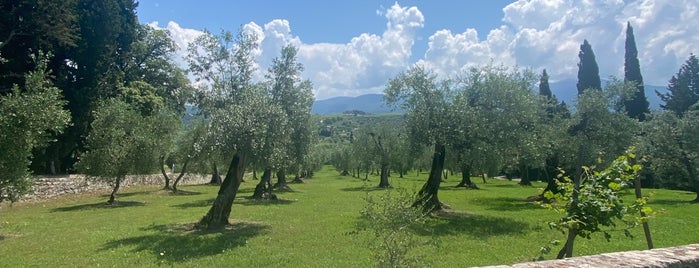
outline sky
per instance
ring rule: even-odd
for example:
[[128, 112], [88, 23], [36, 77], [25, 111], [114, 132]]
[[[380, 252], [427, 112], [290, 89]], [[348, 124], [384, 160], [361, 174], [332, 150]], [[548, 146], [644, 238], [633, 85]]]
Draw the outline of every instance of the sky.
[[416, 0], [395, 1], [375, 0], [332, 1], [324, 0], [248, 0], [218, 1], [210, 0], [188, 1], [140, 0], [137, 14], [140, 22], [168, 30], [180, 48], [177, 52], [177, 62], [186, 68], [183, 59], [187, 45], [205, 30], [216, 34], [224, 30], [235, 32], [241, 30], [258, 34], [260, 45], [255, 54], [258, 67], [257, 78], [262, 79], [273, 58], [278, 56], [282, 47], [290, 43], [299, 48], [298, 59], [305, 67], [303, 76], [313, 82], [316, 99], [325, 99], [338, 96], [355, 96], [371, 93], [380, 93], [389, 79], [417, 64], [428, 67], [442, 78], [454, 77], [471, 67], [492, 64], [530, 68], [539, 73], [545, 68], [552, 82], [567, 79], [576, 79], [579, 47], [586, 38], [593, 47], [602, 79], [611, 76], [623, 77], [625, 26], [629, 21], [634, 29], [644, 83], [664, 86], [691, 54], [699, 53], [699, 1], [693, 0], [483, 0], [442, 0], [438, 1]]

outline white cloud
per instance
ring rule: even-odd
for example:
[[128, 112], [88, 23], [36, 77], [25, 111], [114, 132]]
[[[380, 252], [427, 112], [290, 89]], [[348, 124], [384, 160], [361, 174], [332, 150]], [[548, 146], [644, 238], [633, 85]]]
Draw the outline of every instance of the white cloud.
[[424, 15], [415, 7], [402, 7], [396, 3], [383, 13], [388, 20], [385, 31], [380, 35], [365, 33], [351, 39], [349, 43], [343, 44], [320, 43], [314, 44], [300, 44], [299, 59], [306, 67], [305, 75], [312, 80], [315, 86], [314, 92], [318, 99], [341, 95], [354, 95], [380, 92], [388, 79], [394, 76], [410, 65], [409, 59], [412, 53], [416, 30], [424, 26]]
[[552, 79], [576, 78], [579, 46], [585, 38], [593, 45], [602, 78], [610, 75], [623, 76], [624, 46], [626, 21], [632, 22], [645, 82], [650, 84], [665, 85], [669, 79], [692, 52], [696, 53], [699, 48], [699, 2], [691, 0], [641, 0], [637, 1], [605, 0], [576, 1], [572, 0], [519, 0], [505, 7], [503, 20], [506, 25], [492, 31], [485, 40], [478, 40], [474, 29], [468, 29], [462, 33], [452, 33], [448, 30], [438, 31], [429, 38], [428, 51], [421, 63], [434, 67], [440, 74], [452, 74], [464, 66], [481, 65], [492, 62], [531, 67], [537, 70], [547, 68]]
[[178, 49], [175, 55], [175, 60], [178, 64], [184, 68], [186, 67], [186, 61], [184, 60], [184, 56], [187, 52], [188, 45], [202, 34], [203, 34], [203, 31], [192, 29], [182, 28], [177, 22], [170, 21], [165, 28], [160, 27], [158, 21], [149, 23], [150, 26], [159, 29], [164, 29], [169, 31], [171, 37], [176, 44]]
[[[699, 53], [699, 3], [695, 0], [640, 0], [634, 1], [612, 0], [519, 0], [503, 8], [503, 25], [489, 31], [488, 36], [480, 40], [475, 29], [468, 29], [460, 33], [447, 29], [436, 31], [426, 40], [428, 47], [418, 63], [432, 67], [438, 74], [451, 75], [471, 66], [492, 63], [530, 67], [538, 71], [545, 67], [553, 80], [576, 78], [579, 46], [585, 38], [590, 42], [595, 53], [602, 78], [610, 75], [623, 76], [624, 43], [626, 22], [630, 21], [634, 29], [641, 66], [646, 84], [664, 85], [691, 53]], [[318, 99], [344, 95], [348, 96], [380, 92], [388, 80], [414, 63], [410, 61], [417, 31], [423, 27], [426, 19], [417, 7], [402, 7], [397, 3], [388, 8], [379, 7], [375, 14], [385, 17], [387, 22], [384, 30], [381, 34], [364, 33], [353, 38], [347, 43], [303, 43], [302, 38], [293, 34], [292, 27], [287, 20], [280, 19], [272, 20], [261, 26], [253, 22], [243, 25], [244, 30], [254, 32], [259, 36], [260, 48], [255, 53], [260, 67], [256, 76], [259, 80], [273, 58], [278, 56], [281, 47], [291, 43], [299, 48], [298, 60], [305, 65], [304, 77], [314, 82], [314, 92]], [[184, 55], [187, 43], [195, 39], [202, 31], [183, 28], [171, 21], [167, 26], [180, 49], [180, 54]]]

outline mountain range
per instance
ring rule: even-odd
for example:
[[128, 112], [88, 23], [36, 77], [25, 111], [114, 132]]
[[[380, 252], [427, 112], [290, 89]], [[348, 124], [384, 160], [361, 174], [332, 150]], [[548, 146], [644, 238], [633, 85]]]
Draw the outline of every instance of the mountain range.
[[[361, 111], [372, 114], [395, 113], [403, 113], [402, 109], [387, 106], [383, 101], [383, 94], [367, 94], [354, 97], [337, 97], [321, 100], [314, 101], [311, 112], [315, 114], [338, 114], [349, 111]], [[574, 105], [577, 95], [576, 80], [572, 79], [568, 79], [550, 83], [550, 88], [559, 101], [564, 101], [569, 105]], [[660, 109], [661, 101], [655, 91], [663, 93], [667, 92], [667, 88], [663, 86], [645, 85], [645, 92], [650, 105], [651, 110], [655, 110]]]

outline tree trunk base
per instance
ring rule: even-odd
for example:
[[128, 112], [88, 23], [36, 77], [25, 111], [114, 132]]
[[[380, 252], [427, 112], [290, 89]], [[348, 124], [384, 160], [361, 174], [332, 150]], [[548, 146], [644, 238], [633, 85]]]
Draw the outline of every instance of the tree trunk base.
[[291, 181], [291, 183], [300, 184], [305, 183], [305, 181], [299, 177], [300, 178], [295, 178], [295, 179]]
[[287, 184], [282, 184], [276, 183], [275, 185], [274, 183], [273, 189], [277, 190], [275, 191], [289, 192], [293, 192], [293, 188], [292, 190]]
[[461, 187], [469, 189], [479, 190], [480, 188], [474, 183], [469, 183], [471, 184], [461, 182], [457, 185], [454, 187]]

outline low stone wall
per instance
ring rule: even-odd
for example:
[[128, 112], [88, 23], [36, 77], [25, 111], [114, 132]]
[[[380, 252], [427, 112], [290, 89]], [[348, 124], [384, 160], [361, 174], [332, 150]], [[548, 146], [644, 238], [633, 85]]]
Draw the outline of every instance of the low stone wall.
[[[65, 194], [72, 194], [108, 190], [113, 189], [113, 184], [109, 182], [95, 178], [88, 178], [86, 175], [75, 174], [71, 175], [39, 177], [35, 179], [31, 192], [23, 197], [22, 201], [51, 198]], [[164, 177], [160, 174], [151, 174], [153, 175], [127, 176], [121, 184], [121, 187], [127, 187], [135, 185], [164, 185]], [[200, 175], [186, 174], [178, 185], [191, 185], [209, 183], [210, 177]], [[168, 174], [172, 183], [178, 174]]]
[[514, 264], [515, 265], [489, 266], [492, 268], [533, 268], [584, 267], [628, 267], [669, 268], [680, 268], [699, 267], [699, 244], [691, 244], [689, 245], [649, 250], [608, 253], [597, 255], [575, 257], [566, 259]]

